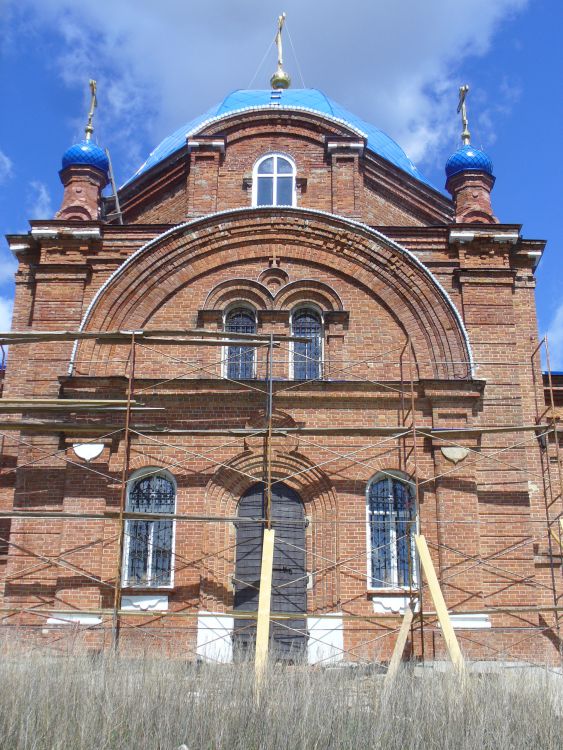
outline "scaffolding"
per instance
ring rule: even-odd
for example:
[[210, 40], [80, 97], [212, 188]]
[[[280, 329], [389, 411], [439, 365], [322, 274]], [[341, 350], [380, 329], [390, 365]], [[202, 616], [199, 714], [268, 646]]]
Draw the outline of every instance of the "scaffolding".
[[[31, 585], [44, 571], [63, 570], [79, 585], [95, 585], [103, 606], [79, 607], [63, 600], [60, 606], [44, 601], [0, 607], [3, 632], [17, 631], [28, 648], [47, 648], [64, 652], [79, 634], [103, 647], [119, 648], [123, 633], [138, 635], [147, 648], [174, 645], [173, 652], [198, 658], [197, 623], [221, 615], [254, 622], [266, 610], [246, 611], [223, 604], [220, 611], [207, 612], [198, 597], [167, 611], [137, 611], [123, 607], [123, 562], [128, 520], [165, 520], [191, 525], [200, 536], [204, 527], [233, 525], [239, 520], [235, 513], [139, 513], [126, 510], [134, 456], [171, 471], [204, 467], [237, 477], [234, 486], [262, 483], [265, 498], [264, 515], [250, 520], [272, 531], [272, 493], [277, 485], [304, 475], [338, 477], [345, 467], [386, 474], [377, 458], [392, 450], [411, 485], [418, 514], [417, 529], [407, 528], [407, 537], [425, 532], [422, 523], [431, 527], [433, 540], [427, 543], [440, 562], [440, 585], [444, 591], [462, 589], [473, 570], [537, 593], [536, 602], [476, 606], [461, 599], [448, 610], [451, 617], [507, 616], [514, 625], [492, 626], [488, 632], [510, 631], [510, 646], [501, 649], [471, 630], [456, 630], [462, 646], [486, 660], [545, 663], [545, 652], [539, 649], [537, 661], [522, 656], [530, 639], [547, 638], [563, 664], [561, 635], [563, 551], [563, 481], [559, 440], [557, 393], [550, 368], [547, 338], [538, 345], [527, 362], [480, 363], [532, 369], [537, 413], [529, 423], [475, 425], [437, 428], [418, 422], [417, 407], [421, 391], [412, 341], [385, 353], [375, 364], [387, 371], [396, 369], [396, 378], [370, 377], [373, 359], [335, 364], [314, 379], [295, 381], [279, 378], [279, 363], [290, 361], [294, 344], [308, 339], [277, 334], [247, 334], [200, 329], [150, 329], [135, 331], [31, 331], [0, 334], [0, 345], [14, 347], [45, 343], [74, 342], [71, 369], [57, 398], [0, 398], [0, 432], [2, 457], [11, 450], [28, 449], [30, 461], [2, 466], [3, 481], [21, 469], [55, 463], [118, 489], [118, 507], [76, 511], [43, 507], [23, 489], [11, 507], [0, 510], [1, 543], [16, 561], [15, 571], [9, 566], [3, 579], [6, 590], [17, 582]], [[373, 664], [384, 643], [410, 640], [410, 656], [425, 662], [430, 643], [434, 654], [444, 652], [435, 642], [441, 638], [437, 608], [427, 606], [429, 586], [409, 562], [410, 585], [404, 596], [409, 605], [384, 616], [379, 612], [358, 614], [342, 593], [342, 577], [348, 575], [368, 581], [367, 562], [373, 549], [348, 557], [340, 551], [341, 529], [365, 528], [366, 519], [336, 513], [307, 518], [312, 542], [304, 551], [312, 570], [300, 574], [311, 578], [311, 607], [298, 615], [342, 622], [355, 629], [353, 639], [316, 663], [331, 663], [339, 657]], [[470, 554], [444, 537], [448, 525], [462, 536], [474, 526], [498, 528], [498, 521], [440, 517], [425, 519], [420, 513], [422, 493], [437, 482], [483, 465], [518, 476], [543, 496], [544, 516], [526, 518], [531, 531], [503, 549]], [[350, 382], [387, 394], [396, 406], [396, 424], [285, 424], [284, 403], [301, 393], [321, 399], [327, 383], [344, 385]], [[202, 399], [223, 383], [225, 398], [251, 399], [262, 415], [260, 424], [172, 427], [166, 396], [173, 384]], [[78, 525], [72, 547], [51, 553], [8, 532], [6, 524], [16, 524], [19, 533], [28, 522], [41, 522], [42, 529], [59, 522]], [[118, 475], [71, 456], [73, 436], [83, 445], [118, 445], [121, 465]], [[235, 555], [236, 543], [194, 556], [174, 550], [174, 567], [179, 571], [201, 571]], [[276, 443], [293, 440], [320, 457], [313, 465], [276, 465]], [[229, 346], [253, 351], [258, 373], [245, 381], [228, 377]], [[463, 451], [463, 459], [439, 473], [429, 472], [423, 444]], [[545, 564], [545, 575], [523, 576], [511, 567], [511, 555], [527, 549]], [[261, 469], [225, 459], [224, 452], [243, 453], [247, 445], [260, 446]], [[94, 571], [73, 559], [94, 548], [116, 564], [111, 572], [100, 562]], [[88, 397], [89, 391], [107, 391], [106, 379], [119, 377], [125, 391], [122, 398]], [[295, 614], [272, 612], [267, 608], [266, 619], [291, 632]], [[539, 471], [506, 458], [516, 451], [533, 451]], [[91, 541], [80, 542], [81, 525], [101, 524], [102, 531]], [[537, 382], [542, 352], [547, 361], [547, 382]], [[60, 438], [56, 451], [42, 446], [39, 437]], [[189, 360], [182, 356], [183, 347], [192, 347], [199, 359]], [[493, 441], [488, 448], [467, 444], [485, 437]], [[82, 372], [83, 390], [71, 381]], [[61, 368], [69, 358], [49, 358]], [[510, 444], [495, 447], [494, 440], [499, 436]], [[81, 359], [80, 342], [90, 347]], [[227, 640], [231, 634], [219, 633], [215, 640]], [[179, 633], [190, 635], [179, 647]], [[208, 359], [215, 346], [221, 356]], [[324, 597], [314, 592], [319, 586], [325, 587]], [[98, 356], [107, 346], [111, 356]], [[470, 362], [457, 363], [470, 372]], [[479, 598], [466, 591], [466, 601]], [[148, 363], [151, 376], [141, 370]], [[161, 372], [167, 362], [172, 372]], [[155, 362], [161, 375], [155, 378]]]

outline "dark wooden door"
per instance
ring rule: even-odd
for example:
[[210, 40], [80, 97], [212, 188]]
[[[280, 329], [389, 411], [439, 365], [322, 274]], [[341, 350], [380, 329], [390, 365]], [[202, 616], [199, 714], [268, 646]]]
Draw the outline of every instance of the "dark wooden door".
[[[275, 484], [272, 489], [272, 526], [275, 530], [271, 609], [272, 613], [301, 614], [306, 612], [307, 588], [305, 544], [305, 520], [303, 503], [297, 493], [284, 484]], [[235, 577], [235, 610], [255, 612], [258, 608], [263, 529], [265, 524], [251, 520], [265, 518], [264, 485], [260, 483], [251, 487], [240, 500], [238, 511]], [[306, 618], [298, 617], [272, 623], [270, 631], [270, 649], [276, 659], [297, 660], [304, 657], [307, 641]], [[235, 619], [233, 638], [235, 658], [241, 658], [253, 648], [256, 631], [256, 620]]]

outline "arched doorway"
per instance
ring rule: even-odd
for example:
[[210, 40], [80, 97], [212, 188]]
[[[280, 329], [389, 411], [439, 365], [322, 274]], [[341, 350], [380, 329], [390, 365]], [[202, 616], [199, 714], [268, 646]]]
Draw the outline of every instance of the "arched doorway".
[[[284, 483], [275, 483], [272, 488], [272, 526], [275, 530], [271, 609], [272, 613], [301, 614], [306, 613], [307, 597], [307, 585], [305, 539], [305, 529], [306, 523], [303, 504], [298, 494]], [[258, 483], [248, 489], [241, 499], [238, 507], [234, 610], [256, 612], [258, 608], [263, 530], [263, 522], [250, 519], [262, 519], [265, 515], [265, 501], [264, 484]], [[270, 649], [277, 659], [289, 660], [304, 658], [307, 641], [306, 618], [302, 616], [271, 623], [270, 632]], [[256, 630], [256, 620], [235, 619], [233, 635], [234, 656], [240, 660], [253, 648]]]

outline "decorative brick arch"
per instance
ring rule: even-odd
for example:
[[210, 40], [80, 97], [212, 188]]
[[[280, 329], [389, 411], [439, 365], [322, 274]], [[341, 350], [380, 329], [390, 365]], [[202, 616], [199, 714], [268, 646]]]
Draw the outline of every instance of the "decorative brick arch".
[[[161, 306], [181, 289], [214, 267], [233, 265], [235, 258], [267, 259], [272, 246], [283, 246], [285, 259], [304, 260], [319, 269], [326, 268], [350, 280], [376, 299], [389, 310], [412, 341], [420, 377], [446, 379], [471, 377], [471, 353], [467, 335], [460, 316], [453, 303], [434, 276], [412, 253], [378, 232], [358, 222], [322, 212], [308, 209], [274, 207], [270, 208], [240, 209], [218, 213], [177, 226], [149, 242], [133, 254], [109, 278], [94, 297], [83, 319], [80, 330], [136, 330], [150, 326], [150, 321]], [[80, 345], [80, 360], [92, 356], [102, 359], [107, 354], [92, 342], [84, 341]]]
[[[308, 570], [321, 569], [311, 596], [310, 607], [318, 611], [330, 611], [336, 604], [338, 568], [329, 566], [328, 561], [337, 559], [337, 547], [333, 525], [338, 517], [336, 495], [327, 475], [298, 450], [284, 451], [281, 445], [279, 450], [274, 450], [272, 465], [273, 482], [284, 482], [298, 493], [304, 505], [305, 513], [313, 522], [307, 532], [306, 538]], [[200, 605], [212, 611], [232, 607], [232, 593], [228, 581], [234, 570], [236, 551], [236, 532], [233, 525], [224, 523], [205, 524], [203, 535]], [[263, 455], [261, 451], [246, 450], [216, 472], [207, 485], [205, 497], [205, 513], [210, 516], [235, 518], [240, 499], [249, 487], [261, 480], [263, 465]]]

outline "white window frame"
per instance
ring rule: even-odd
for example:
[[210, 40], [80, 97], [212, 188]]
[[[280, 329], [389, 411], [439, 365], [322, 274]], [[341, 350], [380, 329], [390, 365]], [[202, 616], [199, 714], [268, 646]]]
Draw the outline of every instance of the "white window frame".
[[[257, 310], [244, 300], [231, 303], [224, 311], [222, 324], [223, 332], [227, 332], [227, 321], [230, 314], [239, 309], [247, 310], [253, 315], [256, 332], [258, 328], [258, 321]], [[231, 380], [228, 375], [228, 352], [231, 346], [221, 346], [222, 377]], [[256, 379], [257, 367], [257, 350], [255, 347], [253, 350], [254, 355], [253, 358], [252, 379]]]
[[[418, 557], [413, 539], [410, 550], [412, 565], [412, 587], [407, 585], [399, 585], [396, 549], [396, 545], [392, 544], [391, 548], [392, 552], [391, 558], [393, 581], [389, 583], [375, 582], [372, 577], [372, 554], [370, 512], [370, 490], [372, 485], [382, 480], [396, 480], [406, 485], [412, 493], [411, 478], [399, 471], [389, 470], [390, 471], [379, 472], [370, 479], [366, 486], [365, 505], [366, 520], [365, 527], [366, 531], [367, 583], [367, 591], [388, 594], [413, 590], [418, 587], [419, 575], [419, 566]], [[418, 507], [415, 506], [413, 534], [418, 533], [419, 523]], [[394, 535], [396, 540], [396, 528], [391, 528], [390, 534], [392, 542]], [[415, 502], [413, 493], [413, 503]]]
[[[318, 314], [320, 319], [321, 327], [320, 338], [321, 336], [321, 356], [319, 364], [320, 373], [320, 377], [316, 379], [311, 379], [312, 382], [322, 379], [324, 375], [325, 349], [325, 324], [323, 310], [313, 303], [302, 302], [290, 311], [290, 335], [293, 335], [293, 321], [295, 314], [303, 310], [311, 310]], [[291, 341], [289, 347], [290, 361], [289, 374], [291, 380], [295, 380], [295, 369], [294, 346], [295, 342]]]
[[[271, 206], [285, 206], [288, 204], [277, 204], [277, 177], [292, 177], [292, 200], [291, 207], [295, 207], [297, 203], [296, 176], [296, 165], [294, 160], [287, 154], [279, 152], [271, 152], [261, 157], [255, 164], [253, 169], [252, 190], [252, 207], [269, 207], [265, 205], [258, 206], [258, 176], [269, 177], [273, 178], [273, 201]], [[260, 165], [269, 158], [274, 158], [274, 171], [270, 174], [260, 175]], [[277, 163], [278, 158], [284, 159], [291, 165], [292, 169], [291, 176], [287, 173], [278, 174]]]
[[[130, 538], [129, 525], [137, 519], [126, 519], [124, 534], [122, 569], [122, 588], [138, 589], [146, 589], [155, 590], [162, 589], [170, 589], [174, 588], [175, 568], [176, 519], [172, 519], [171, 560], [170, 583], [166, 584], [156, 584], [150, 583], [150, 576], [148, 576], [148, 582], [140, 584], [129, 580], [128, 575], [129, 566]], [[145, 467], [133, 472], [127, 482], [126, 508], [129, 501], [129, 493], [137, 481], [150, 476], [162, 476], [173, 483], [175, 493], [174, 508], [174, 514], [177, 509], [177, 482], [174, 476], [166, 469], [159, 467]], [[152, 541], [148, 542], [147, 549], [147, 570], [149, 571], [152, 565]], [[160, 519], [156, 513], [155, 521]]]

